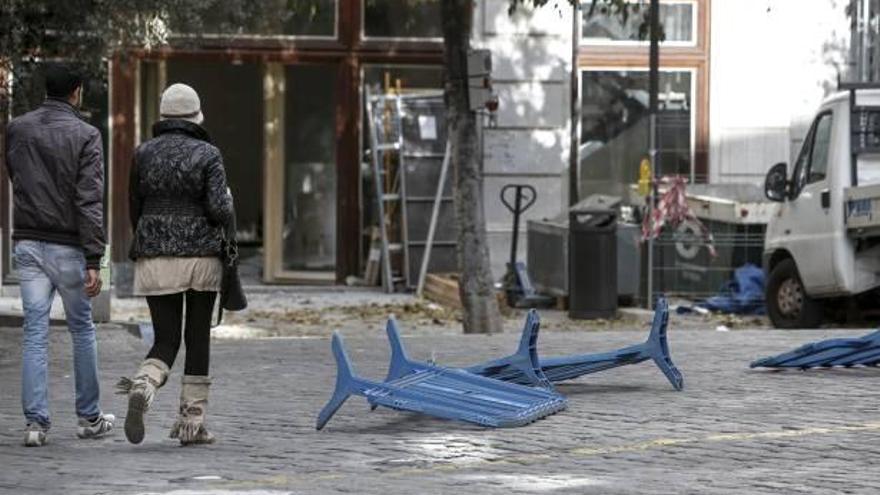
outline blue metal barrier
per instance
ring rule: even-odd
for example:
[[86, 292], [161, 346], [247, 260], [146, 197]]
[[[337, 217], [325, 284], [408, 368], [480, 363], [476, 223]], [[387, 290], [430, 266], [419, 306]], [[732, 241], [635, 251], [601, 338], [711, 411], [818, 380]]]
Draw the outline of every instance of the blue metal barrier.
[[849, 367], [860, 365], [869, 366], [876, 366], [880, 361], [880, 331], [876, 331], [858, 338], [843, 338], [831, 339], [807, 344], [789, 352], [757, 360], [751, 363], [750, 368], [767, 367], [765, 368], [791, 368], [806, 369], [820, 367], [832, 367], [836, 366]]
[[409, 360], [403, 347], [394, 320], [390, 319], [387, 326], [388, 337], [393, 349], [388, 381], [380, 382], [366, 380], [355, 375], [339, 334], [335, 332], [332, 342], [332, 349], [337, 365], [336, 387], [331, 399], [318, 415], [316, 427], [321, 430], [351, 394], [365, 396], [372, 406], [383, 406], [398, 410], [417, 412], [441, 418], [464, 421], [491, 427], [515, 427], [527, 424], [564, 409], [568, 400], [555, 392], [503, 382], [471, 374], [462, 370], [446, 368]]
[[669, 351], [667, 338], [668, 316], [668, 302], [662, 297], [657, 300], [651, 331], [646, 342], [608, 353], [590, 354], [538, 359], [535, 347], [540, 324], [538, 314], [533, 310], [529, 312], [518, 349], [513, 355], [465, 368], [469, 372], [479, 375], [516, 383], [544, 387], [549, 387], [548, 382], [557, 382], [573, 379], [584, 375], [622, 366], [640, 363], [647, 360], [653, 360], [676, 390], [683, 390], [683, 377], [672, 361]]
[[553, 385], [544, 372], [537, 353], [537, 340], [540, 328], [540, 318], [537, 311], [533, 309], [528, 312], [518, 348], [515, 353], [505, 357], [470, 367], [465, 369], [465, 371], [499, 380], [516, 383], [523, 385], [536, 386], [552, 390]]

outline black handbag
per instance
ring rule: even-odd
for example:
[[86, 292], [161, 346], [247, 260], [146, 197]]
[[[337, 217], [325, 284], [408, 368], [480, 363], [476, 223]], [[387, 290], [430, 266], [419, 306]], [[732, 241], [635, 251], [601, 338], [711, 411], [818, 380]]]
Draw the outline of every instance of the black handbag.
[[239, 258], [238, 247], [235, 237], [234, 220], [232, 225], [224, 235], [224, 247], [222, 259], [223, 267], [217, 325], [221, 324], [224, 310], [233, 311], [240, 311], [246, 309], [248, 305], [246, 296], [243, 289], [238, 270], [238, 262]]

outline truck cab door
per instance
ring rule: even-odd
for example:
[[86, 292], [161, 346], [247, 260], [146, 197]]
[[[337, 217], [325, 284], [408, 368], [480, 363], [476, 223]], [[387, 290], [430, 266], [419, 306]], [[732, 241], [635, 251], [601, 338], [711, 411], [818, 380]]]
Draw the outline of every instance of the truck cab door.
[[831, 200], [841, 201], [841, 198], [832, 198], [828, 171], [831, 159], [834, 155], [832, 148], [840, 139], [834, 139], [835, 128], [833, 111], [829, 110], [819, 114], [814, 121], [801, 150], [793, 172], [788, 201], [781, 207], [787, 209], [781, 217], [788, 219], [782, 227], [782, 235], [787, 238], [785, 243], [792, 252], [803, 284], [808, 294], [814, 296], [833, 291], [838, 287], [833, 261], [833, 252], [835, 233], [831, 215]]

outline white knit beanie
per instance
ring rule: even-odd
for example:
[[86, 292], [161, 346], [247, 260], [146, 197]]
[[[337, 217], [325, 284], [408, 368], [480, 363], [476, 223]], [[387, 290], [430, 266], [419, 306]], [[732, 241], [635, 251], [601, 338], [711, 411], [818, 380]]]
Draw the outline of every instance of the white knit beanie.
[[196, 91], [191, 87], [185, 84], [180, 83], [176, 83], [166, 88], [162, 95], [160, 105], [160, 114], [162, 119], [177, 119], [186, 120], [200, 125], [204, 119], [200, 106], [200, 100]]

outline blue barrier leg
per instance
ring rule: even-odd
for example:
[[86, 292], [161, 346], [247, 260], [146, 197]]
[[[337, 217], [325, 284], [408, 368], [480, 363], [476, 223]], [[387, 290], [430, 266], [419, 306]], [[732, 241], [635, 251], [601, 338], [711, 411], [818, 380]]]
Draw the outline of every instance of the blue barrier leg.
[[540, 318], [536, 310], [532, 309], [528, 312], [517, 351], [511, 355], [464, 369], [471, 373], [504, 381], [508, 381], [524, 385], [537, 386], [552, 390], [552, 384], [544, 374], [539, 363], [537, 352], [537, 342], [540, 326]]
[[528, 313], [518, 348], [515, 355], [519, 357], [519, 366], [529, 380], [529, 385], [538, 386], [551, 390], [554, 388], [551, 382], [545, 375], [542, 370], [537, 352], [537, 342], [540, 326], [540, 318], [536, 310], [532, 309]]
[[391, 350], [391, 354], [388, 373], [385, 381], [389, 382], [407, 375], [413, 371], [413, 367], [412, 362], [407, 355], [403, 345], [395, 318], [392, 316], [387, 320], [386, 327], [386, 332]]
[[546, 376], [553, 382], [562, 381], [576, 378], [586, 374], [594, 373], [626, 365], [637, 364], [650, 359], [654, 361], [675, 389], [679, 391], [683, 389], [683, 377], [672, 361], [669, 351], [667, 337], [668, 315], [668, 304], [664, 298], [658, 298], [654, 317], [650, 334], [646, 342], [615, 351], [603, 353], [541, 359], [541, 366]]
[[656, 364], [664, 374], [675, 389], [681, 391], [684, 386], [683, 376], [672, 361], [668, 346], [667, 332], [668, 326], [668, 303], [663, 297], [657, 300], [657, 306], [650, 335], [647, 344], [649, 348], [649, 354]]
[[[392, 316], [387, 320], [386, 327], [386, 334], [389, 341], [391, 352], [389, 367], [385, 382], [389, 382], [405, 376], [413, 372], [413, 367], [403, 345], [395, 318]], [[374, 401], [368, 399], [371, 411], [376, 410], [379, 405]]]
[[465, 368], [468, 372], [500, 380], [535, 386], [552, 387], [551, 383], [577, 378], [583, 375], [631, 364], [635, 364], [648, 360], [653, 360], [676, 390], [683, 390], [683, 377], [672, 361], [669, 351], [667, 336], [668, 318], [668, 303], [662, 296], [657, 301], [652, 327], [647, 342], [611, 352], [539, 359], [537, 355], [537, 339], [539, 324], [538, 314], [533, 310], [529, 313], [517, 352], [507, 357]]
[[356, 381], [351, 363], [343, 346], [342, 336], [335, 332], [332, 338], [332, 350], [337, 366], [337, 373], [335, 390], [330, 400], [321, 411], [318, 416], [316, 427], [317, 430], [321, 430], [331, 418], [344, 403], [351, 394], [356, 385]]

